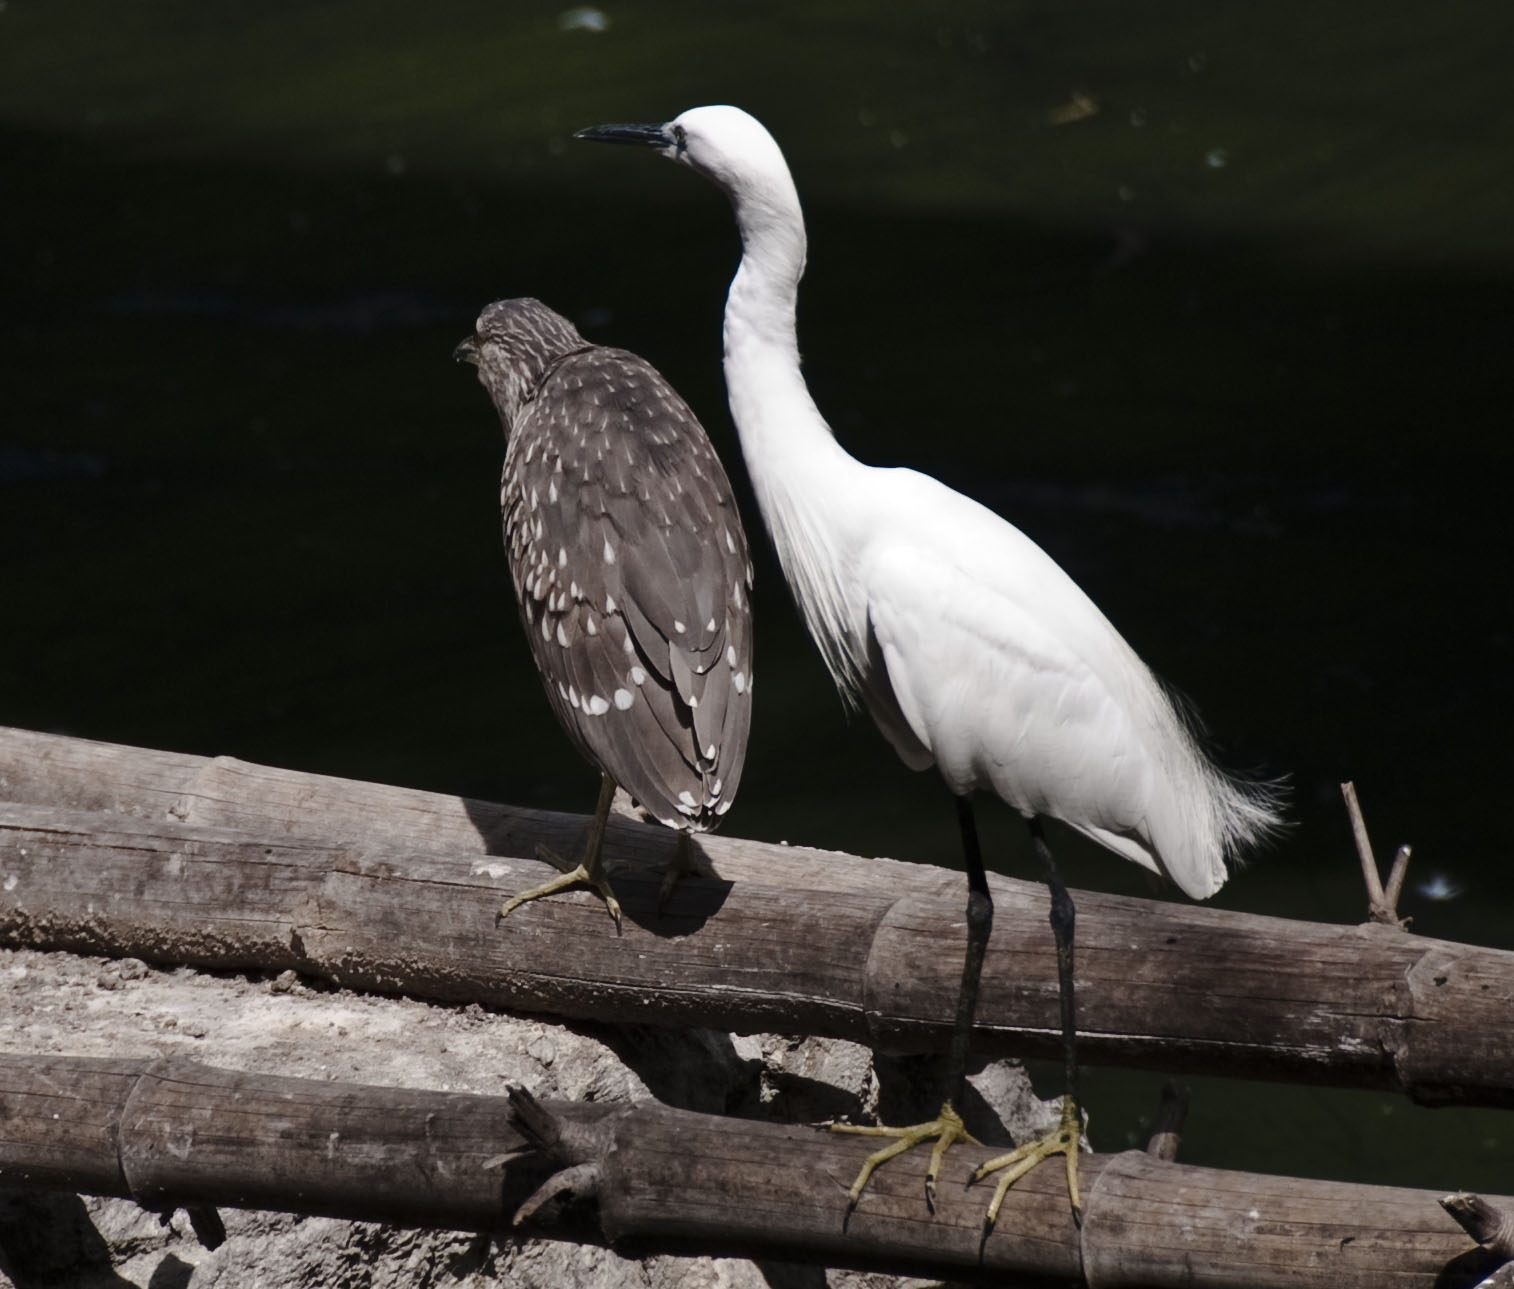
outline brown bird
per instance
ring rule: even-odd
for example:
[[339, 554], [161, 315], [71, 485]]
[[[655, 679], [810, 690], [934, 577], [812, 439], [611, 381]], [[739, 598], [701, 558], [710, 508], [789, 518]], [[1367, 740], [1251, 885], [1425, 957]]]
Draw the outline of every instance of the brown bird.
[[543, 847], [538, 853], [564, 871], [559, 877], [509, 899], [499, 911], [503, 917], [523, 903], [583, 881], [597, 888], [619, 929], [622, 918], [600, 853], [616, 784], [681, 838], [663, 893], [680, 872], [691, 870], [689, 834], [714, 829], [732, 804], [741, 777], [750, 723], [752, 670], [751, 562], [731, 486], [702, 426], [682, 398], [650, 364], [633, 353], [588, 343], [566, 319], [533, 298], [492, 302], [452, 357], [473, 364], [500, 417], [508, 440], [500, 492], [505, 541], [521, 621], [553, 711], [580, 753], [601, 771], [601, 792], [582, 862], [572, 866]]

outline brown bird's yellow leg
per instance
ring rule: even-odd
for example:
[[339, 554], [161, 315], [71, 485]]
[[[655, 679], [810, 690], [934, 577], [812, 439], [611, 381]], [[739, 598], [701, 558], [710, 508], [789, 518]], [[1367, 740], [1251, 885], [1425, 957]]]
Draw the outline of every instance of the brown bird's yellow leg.
[[583, 861], [572, 866], [549, 847], [539, 843], [536, 849], [538, 857], [561, 870], [559, 876], [512, 897], [503, 903], [496, 918], [502, 920], [522, 904], [579, 884], [588, 884], [600, 893], [619, 934], [622, 930], [621, 907], [609, 884], [609, 870], [602, 860], [602, 848], [610, 809], [616, 786], [610, 776], [603, 776], [596, 812], [591, 822]]
[[666, 869], [659, 889], [658, 908], [660, 914], [680, 878], [687, 877], [712, 877], [716, 875], [707, 858], [693, 846], [691, 833], [681, 830], [677, 835], [674, 854]]

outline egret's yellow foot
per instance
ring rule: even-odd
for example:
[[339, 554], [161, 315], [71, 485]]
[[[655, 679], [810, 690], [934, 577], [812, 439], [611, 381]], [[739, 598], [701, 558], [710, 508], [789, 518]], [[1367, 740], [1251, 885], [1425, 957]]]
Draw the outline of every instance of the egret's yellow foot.
[[673, 856], [664, 872], [658, 895], [659, 914], [670, 897], [677, 882], [684, 877], [697, 877], [712, 878], [716, 875], [708, 859], [693, 845], [689, 834], [683, 831], [678, 837]]
[[963, 1141], [975, 1145], [982, 1144], [967, 1131], [961, 1118], [948, 1100], [943, 1104], [936, 1120], [906, 1127], [863, 1126], [832, 1123], [827, 1125], [831, 1131], [896, 1138], [894, 1142], [868, 1156], [849, 1191], [849, 1208], [856, 1205], [870, 1176], [879, 1165], [928, 1140], [935, 1139], [928, 1166], [925, 1184], [926, 1202], [933, 1212], [936, 1180], [946, 1151], [954, 1142]]
[[501, 920], [523, 904], [579, 884], [589, 885], [599, 892], [619, 934], [622, 930], [622, 918], [621, 907], [610, 886], [606, 867], [596, 858], [593, 862], [582, 862], [570, 867], [565, 860], [547, 846], [539, 844], [536, 848], [538, 858], [550, 863], [561, 870], [559, 876], [512, 897], [503, 903], [497, 915]]
[[993, 1228], [1008, 1188], [1043, 1160], [1055, 1154], [1061, 1154], [1065, 1157], [1068, 1188], [1075, 1219], [1081, 1217], [1081, 1205], [1077, 1179], [1079, 1146], [1082, 1130], [1081, 1114], [1071, 1097], [1064, 1096], [1060, 1121], [1057, 1127], [1043, 1137], [984, 1163], [975, 1172], [972, 1181], [977, 1181], [994, 1172], [1001, 1172], [985, 1218], [986, 1229]]

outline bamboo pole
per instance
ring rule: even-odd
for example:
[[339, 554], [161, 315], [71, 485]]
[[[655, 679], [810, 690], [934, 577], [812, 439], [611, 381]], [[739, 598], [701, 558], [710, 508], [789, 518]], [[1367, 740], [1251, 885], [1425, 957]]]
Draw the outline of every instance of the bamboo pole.
[[1085, 1214], [1081, 1229], [1073, 1223], [1058, 1162], [1034, 1171], [1010, 1191], [995, 1229], [984, 1233], [985, 1188], [966, 1181], [990, 1150], [960, 1145], [949, 1153], [934, 1215], [922, 1202], [924, 1152], [903, 1156], [881, 1171], [848, 1220], [846, 1186], [870, 1143], [806, 1128], [693, 1114], [649, 1102], [617, 1106], [397, 1089], [240, 1073], [180, 1060], [130, 1061], [0, 1055], [0, 1182], [126, 1196], [151, 1209], [217, 1204], [502, 1234], [513, 1230], [511, 1216], [524, 1209], [521, 1233], [605, 1244], [631, 1256], [660, 1252], [775, 1258], [968, 1280], [1000, 1280], [1009, 1275], [1092, 1286], [1143, 1285], [1437, 1289], [1472, 1283], [1496, 1264], [1439, 1206], [1436, 1192], [1284, 1178], [1180, 1166], [1140, 1152], [1086, 1156], [1083, 1165]]
[[[657, 877], [632, 866], [616, 879], [629, 916], [624, 938], [612, 935], [597, 898], [584, 893], [535, 902], [496, 926], [499, 895], [539, 880], [540, 863], [486, 850], [503, 832], [515, 853], [531, 853], [538, 838], [562, 847], [573, 825], [479, 803], [242, 765], [22, 735], [0, 738], [2, 790], [130, 812], [113, 814], [16, 804], [0, 810], [0, 944], [142, 957], [156, 962], [308, 972], [350, 986], [604, 1020], [825, 1035], [895, 1050], [941, 1049], [947, 1040], [964, 933], [960, 891], [950, 873], [738, 841], [715, 853], [723, 878], [681, 882], [665, 912], [656, 910]], [[1087, 1061], [1399, 1090], [1425, 1102], [1514, 1106], [1514, 954], [1424, 939], [1381, 926], [1339, 927], [1080, 893], [1080, 1053]], [[983, 1055], [1053, 1055], [1058, 1031], [1055, 961], [1041, 886], [995, 878], [996, 917], [973, 1045]], [[619, 824], [615, 837], [647, 852], [668, 846], [666, 830]], [[306, 841], [324, 817], [340, 841]], [[198, 822], [205, 814], [242, 827]]]

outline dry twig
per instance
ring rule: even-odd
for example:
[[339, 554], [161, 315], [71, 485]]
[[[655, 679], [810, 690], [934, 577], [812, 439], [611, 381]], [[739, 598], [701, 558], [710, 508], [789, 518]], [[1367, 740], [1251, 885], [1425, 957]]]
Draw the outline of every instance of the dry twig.
[[1369, 920], [1383, 924], [1407, 929], [1413, 918], [1399, 918], [1396, 910], [1412, 849], [1406, 844], [1398, 847], [1386, 887], [1382, 883], [1353, 783], [1348, 781], [1340, 785], [1351, 824], [1356, 847], [1368, 892]]
[[1180, 1145], [1182, 1128], [1185, 1121], [1189, 1103], [1189, 1092], [1187, 1088], [1180, 1089], [1170, 1080], [1162, 1087], [1161, 1102], [1145, 1152], [1154, 1158], [1170, 1162], [1176, 1159]]

